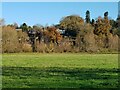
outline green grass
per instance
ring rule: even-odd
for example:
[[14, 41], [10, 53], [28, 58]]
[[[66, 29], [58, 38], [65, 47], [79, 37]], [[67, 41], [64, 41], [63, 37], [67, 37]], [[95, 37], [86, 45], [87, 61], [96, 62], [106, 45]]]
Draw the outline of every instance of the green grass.
[[3, 70], [2, 72], [3, 76], [2, 78], [3, 88], [117, 88], [118, 86], [118, 55], [116, 54], [79, 54], [81, 53], [73, 54], [71, 53], [67, 54], [63, 53], [65, 54], [47, 54], [29, 53], [25, 53], [21, 54], [17, 53], [19, 54], [3, 54], [2, 64]]

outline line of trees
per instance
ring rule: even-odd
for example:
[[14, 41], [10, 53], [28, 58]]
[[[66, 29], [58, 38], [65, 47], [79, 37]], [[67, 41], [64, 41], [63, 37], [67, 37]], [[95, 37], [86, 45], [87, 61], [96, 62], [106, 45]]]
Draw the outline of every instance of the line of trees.
[[43, 27], [43, 26], [38, 24], [33, 26], [29, 26], [25, 23], [23, 23], [19, 28], [17, 24], [18, 23], [15, 23], [11, 25], [4, 25], [3, 21], [2, 19], [0, 23], [2, 28], [2, 52], [5, 53], [24, 52], [48, 52], [46, 53], [55, 52], [100, 52], [109, 52], [118, 51], [119, 46], [120, 34], [120, 15], [116, 20], [110, 19], [108, 18], [109, 13], [107, 12], [104, 13], [104, 17], [103, 18], [99, 16], [96, 20], [90, 18], [90, 11], [87, 10], [85, 20], [81, 17], [77, 15], [73, 15], [67, 16], [61, 19], [59, 23], [59, 24], [56, 25]]

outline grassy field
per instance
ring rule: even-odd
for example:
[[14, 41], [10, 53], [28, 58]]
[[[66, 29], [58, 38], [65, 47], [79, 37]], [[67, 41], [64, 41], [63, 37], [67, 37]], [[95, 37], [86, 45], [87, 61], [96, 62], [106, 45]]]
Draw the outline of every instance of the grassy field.
[[3, 70], [2, 72], [3, 76], [2, 78], [3, 88], [114, 88], [118, 87], [118, 55], [116, 54], [71, 54], [73, 53], [65, 54], [46, 54], [28, 53], [18, 54], [20, 53], [16, 54], [3, 54], [2, 64]]

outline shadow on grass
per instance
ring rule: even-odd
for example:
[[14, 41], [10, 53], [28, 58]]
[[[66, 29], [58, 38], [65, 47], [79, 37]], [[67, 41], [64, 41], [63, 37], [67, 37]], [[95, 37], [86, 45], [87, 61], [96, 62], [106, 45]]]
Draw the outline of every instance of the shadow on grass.
[[[50, 67], [44, 68], [26, 67], [3, 67], [2, 70], [2, 74], [4, 78], [3, 79], [3, 88], [8, 88], [10, 86], [14, 88], [14, 87], [18, 87], [18, 88], [22, 86], [24, 87], [40, 88], [117, 88], [118, 86], [118, 69], [101, 69], [95, 68], [97, 69], [91, 68], [73, 68], [73, 69], [62, 67]], [[20, 83], [22, 83], [26, 84], [26, 86], [23, 86], [23, 84], [20, 85]], [[21, 82], [19, 81], [21, 80]]]

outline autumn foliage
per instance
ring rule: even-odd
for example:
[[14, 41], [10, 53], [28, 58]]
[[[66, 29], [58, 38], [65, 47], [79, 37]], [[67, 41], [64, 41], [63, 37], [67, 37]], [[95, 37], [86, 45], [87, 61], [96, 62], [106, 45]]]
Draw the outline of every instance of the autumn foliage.
[[[108, 16], [108, 12], [105, 12], [104, 14], [104, 18], [100, 17], [98, 17], [95, 21], [93, 18], [91, 22], [90, 19], [90, 13], [88, 10], [86, 13], [86, 21], [81, 17], [77, 15], [73, 15], [67, 16], [61, 19], [58, 25], [56, 25], [44, 27], [40, 25], [36, 25], [32, 27], [31, 26], [27, 26], [27, 24], [25, 23], [19, 27], [16, 25], [5, 25], [1, 26], [2, 30], [2, 41], [1, 39], [2, 45], [2, 52], [5, 53], [25, 52], [32, 52], [34, 46], [34, 51], [37, 52], [46, 53], [57, 52], [61, 53], [66, 52], [76, 52], [74, 53], [81, 52], [105, 52], [113, 52], [113, 51], [117, 52], [119, 47], [118, 46], [120, 38], [120, 29], [119, 25], [120, 20], [118, 16], [118, 18], [116, 21], [112, 20], [109, 20]], [[34, 32], [34, 35], [30, 34], [30, 32]]]

